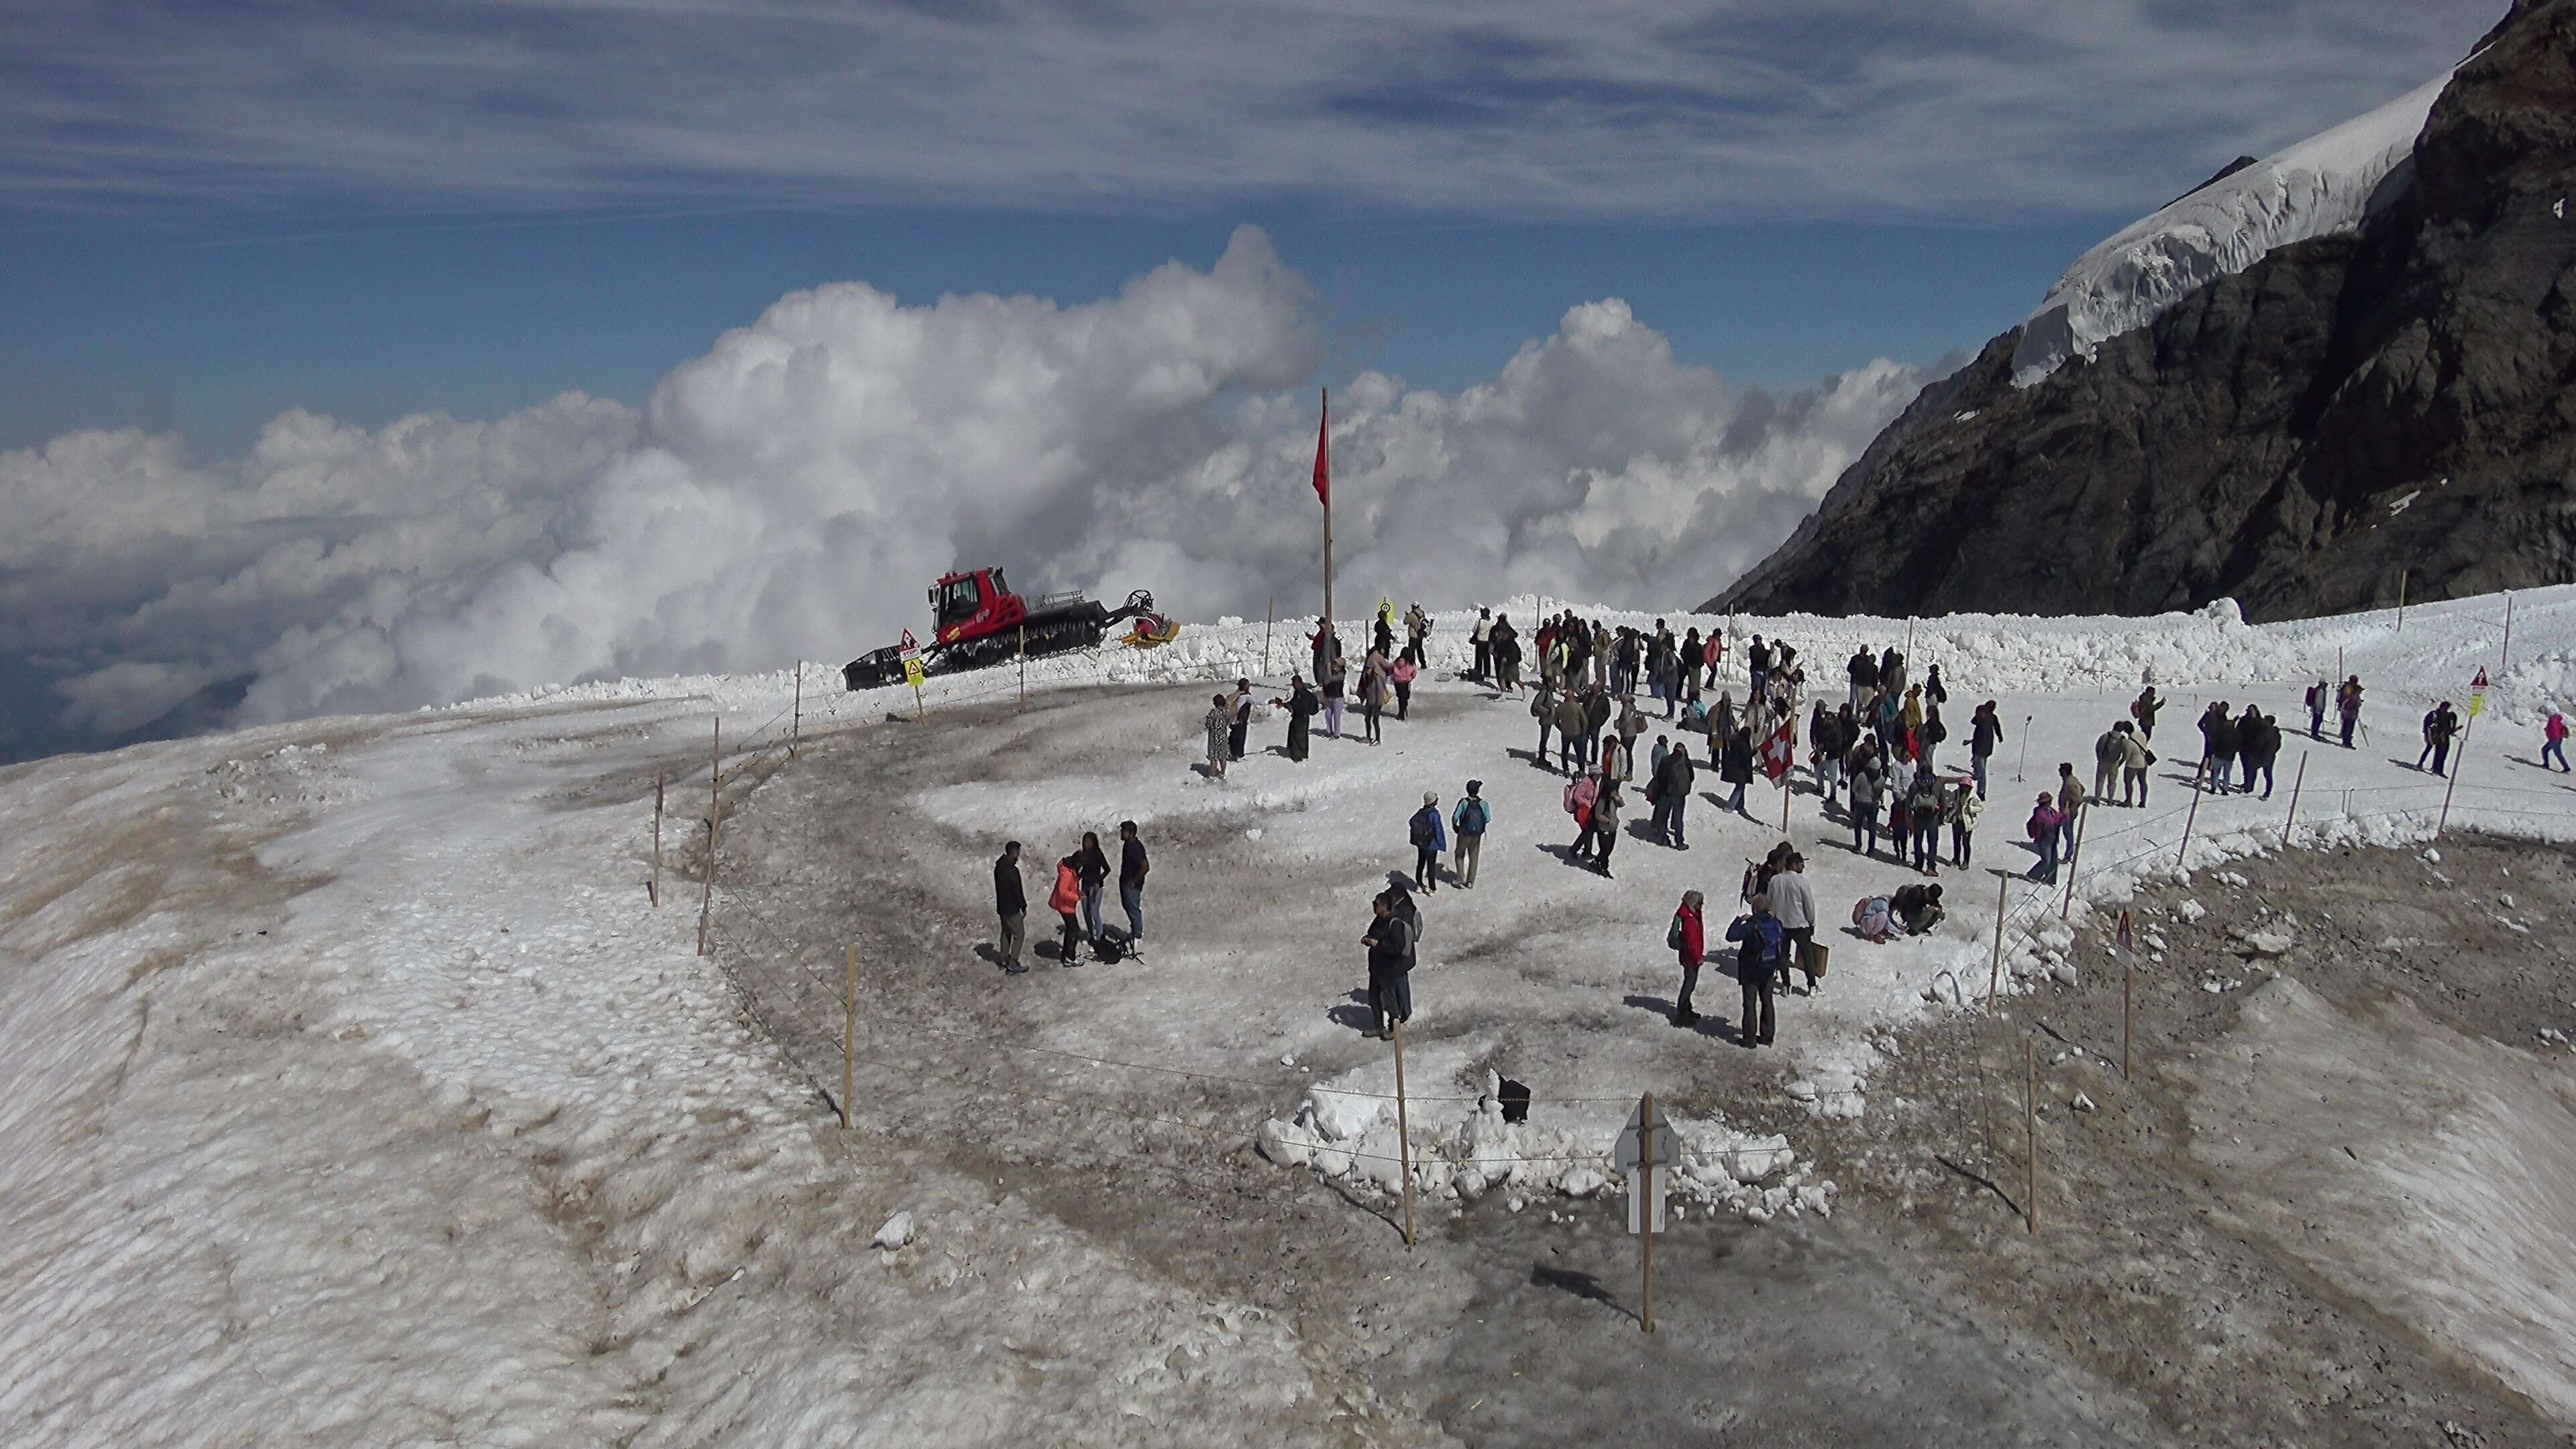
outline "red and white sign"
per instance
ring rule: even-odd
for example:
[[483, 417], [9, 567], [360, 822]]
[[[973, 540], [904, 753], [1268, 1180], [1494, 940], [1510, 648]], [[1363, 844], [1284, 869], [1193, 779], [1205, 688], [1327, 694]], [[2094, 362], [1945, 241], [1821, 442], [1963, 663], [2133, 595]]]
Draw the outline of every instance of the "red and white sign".
[[2473, 691], [2484, 691], [2490, 687], [2489, 675], [2484, 667], [2480, 667], [2477, 672], [2470, 686]]
[[907, 628], [903, 633], [900, 645], [900, 657], [910, 661], [918, 655], [918, 646], [914, 636]]
[[1784, 779], [1790, 772], [1794, 764], [1795, 752], [1795, 716], [1791, 715], [1784, 718], [1765, 743], [1762, 750], [1761, 767], [1766, 775], [1775, 782]]

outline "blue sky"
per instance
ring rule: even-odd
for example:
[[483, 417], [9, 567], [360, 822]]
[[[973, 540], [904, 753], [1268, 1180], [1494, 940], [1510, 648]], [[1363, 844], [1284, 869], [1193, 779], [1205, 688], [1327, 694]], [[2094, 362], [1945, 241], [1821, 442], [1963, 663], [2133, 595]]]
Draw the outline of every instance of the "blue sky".
[[1353, 585], [1458, 605], [1510, 588], [1634, 607], [1694, 604], [1760, 560], [1933, 373], [2023, 317], [2085, 247], [2245, 154], [2263, 155], [2408, 92], [2461, 59], [2504, 0], [1582, 0], [1299, 0], [1249, 5], [1187, 0], [139, 0], [0, 4], [0, 761], [176, 727], [407, 707], [568, 681], [848, 658], [916, 623], [924, 569], [1001, 561], [1024, 584], [1154, 592], [1181, 618], [1215, 618], [1313, 591], [1313, 386], [1334, 385], [1339, 559]]
[[1533, 3], [1215, 6], [1158, 0], [833, 6], [772, 0], [525, 0], [332, 6], [196, 3], [19, 9], [0, 68], [0, 448], [91, 425], [177, 429], [211, 456], [240, 449], [266, 417], [297, 404], [372, 425], [424, 407], [489, 417], [571, 387], [639, 403], [659, 375], [790, 288], [861, 278], [911, 300], [980, 289], [1088, 301], [1167, 258], [1207, 263], [1236, 222], [1256, 222], [1323, 291], [1333, 335], [1325, 376], [1375, 365], [1442, 389], [1486, 376], [1575, 302], [1620, 295], [1686, 355], [1750, 383], [1806, 382], [1881, 355], [1926, 363], [2016, 322], [2076, 251], [2237, 155], [2290, 141], [2396, 95], [2452, 61], [2501, 10], [2494, 0], [2327, 0], [1873, 3]]
[[640, 404], [662, 374], [791, 289], [861, 278], [910, 302], [979, 289], [1088, 301], [1166, 259], [1206, 265], [1239, 218], [1263, 223], [1287, 261], [1316, 282], [1329, 323], [1328, 381], [1374, 366], [1446, 391], [1492, 376], [1523, 341], [1548, 335], [1569, 305], [1622, 296], [1685, 355], [1745, 383], [1800, 385], [1881, 356], [1928, 362], [2017, 322], [2068, 258], [2115, 223], [2110, 217], [2034, 221], [2010, 228], [1804, 223], [1750, 225], [1304, 220], [1275, 213], [1186, 221], [947, 210], [860, 213], [768, 209], [692, 216], [592, 215], [283, 228], [38, 218], [8, 229], [0, 301], [13, 340], [0, 365], [0, 448], [33, 445], [78, 425], [177, 430], [209, 456], [239, 454], [265, 419], [296, 405], [373, 427], [417, 409], [491, 418], [573, 388]]

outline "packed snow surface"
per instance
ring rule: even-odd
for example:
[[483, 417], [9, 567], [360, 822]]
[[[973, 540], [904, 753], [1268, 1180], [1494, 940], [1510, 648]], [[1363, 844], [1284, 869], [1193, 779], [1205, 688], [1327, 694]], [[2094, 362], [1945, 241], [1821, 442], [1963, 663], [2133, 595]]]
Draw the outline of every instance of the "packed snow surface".
[[[1366, 1395], [1288, 1321], [1204, 1293], [1007, 1186], [893, 1158], [835, 1130], [802, 1062], [745, 1018], [715, 960], [695, 954], [695, 910], [645, 905], [654, 774], [699, 772], [720, 714], [732, 770], [761, 750], [780, 771], [736, 809], [822, 765], [777, 762], [795, 675], [608, 682], [395, 717], [317, 720], [0, 771], [0, 1293], [0, 1443], [1196, 1444], [1220, 1421], [1263, 1443], [1333, 1443], [1333, 1407]], [[1004, 830], [1053, 848], [1123, 817], [1275, 877], [1202, 941], [1156, 936], [1149, 969], [1041, 970], [1007, 984], [1045, 1005], [1022, 1048], [1101, 1058], [1052, 1094], [1120, 1123], [1189, 1111], [1210, 1156], [1252, 1148], [1365, 1196], [1392, 1192], [1406, 1156], [1432, 1199], [1616, 1196], [1610, 1144], [1640, 1090], [1677, 1104], [1679, 1195], [1754, 1218], [1831, 1209], [1796, 1136], [1813, 1114], [1865, 1112], [1891, 1026], [2109, 965], [2083, 925], [2144, 883], [2279, 848], [2429, 840], [2446, 783], [2413, 771], [2417, 717], [2486, 666], [2497, 681], [2467, 743], [2451, 826], [2576, 838], [2576, 791], [2532, 766], [2544, 709], [2576, 693], [2576, 587], [2518, 594], [2509, 669], [2496, 598], [2257, 628], [2229, 605], [2148, 619], [1735, 619], [1737, 662], [1752, 631], [1798, 644], [1813, 687], [1835, 699], [1853, 647], [1901, 646], [1948, 681], [1955, 730], [1989, 697], [2007, 726], [1973, 872], [1954, 872], [1948, 924], [1876, 947], [1839, 931], [1853, 901], [1915, 879], [1883, 858], [1860, 859], [1805, 792], [1788, 801], [1834, 958], [1825, 993], [1783, 999], [1778, 1048], [1744, 1053], [1724, 1030], [1675, 1031], [1656, 1008], [1676, 983], [1663, 929], [1681, 890], [1699, 888], [1722, 929], [1742, 864], [1780, 839], [1781, 794], [1757, 783], [1748, 819], [1719, 814], [1703, 773], [1685, 854], [1630, 837], [1605, 881], [1552, 853], [1572, 836], [1525, 708], [1457, 681], [1468, 618], [1440, 615], [1415, 712], [1379, 749], [1321, 739], [1303, 767], [1274, 755], [1275, 718], [1223, 783], [1192, 773], [1209, 679], [1279, 681], [1304, 648], [1292, 625], [1192, 627], [1163, 650], [1108, 649], [1033, 662], [1028, 688], [1055, 696], [1079, 766], [1005, 785], [925, 769], [893, 797], [952, 948], [906, 968], [963, 983], [990, 922], [987, 865]], [[1478, 889], [1428, 899], [1403, 1143], [1386, 1111], [1392, 1064], [1350, 1026], [1358, 915], [1387, 871], [1411, 866], [1402, 823], [1426, 788], [1450, 802], [1472, 777], [1496, 804]], [[2168, 698], [2150, 806], [2094, 813], [2071, 895], [1982, 870], [2026, 865], [2019, 824], [2061, 760], [2082, 763], [2149, 672]], [[2274, 797], [2189, 796], [2193, 715], [2208, 698], [2262, 702], [2290, 732]], [[806, 665], [803, 728], [887, 754], [944, 736], [882, 721], [911, 691], [829, 694]], [[2371, 686], [2361, 749], [2305, 740], [2302, 688], [2342, 668]], [[2576, 1336], [2553, 1298], [2476, 1333], [2532, 1376], [2561, 1372], [2544, 1336]], [[1019, 684], [1008, 669], [931, 680], [920, 709], [999, 708]], [[1036, 1112], [978, 1116], [978, 1141], [1044, 1164], [1055, 1130]], [[1172, 1072], [1250, 1084], [1247, 1111], [1210, 1127]], [[1505, 1123], [1489, 1101], [1496, 1066], [1534, 1086], [1529, 1122]], [[2460, 1232], [2430, 1189], [2393, 1205], [2419, 1234]], [[1700, 1010], [1715, 1022], [1735, 1014], [1722, 948], [1702, 977]], [[1177, 900], [1194, 863], [1167, 845], [1155, 889]], [[1988, 978], [1999, 890], [2006, 923], [2002, 973]], [[1563, 600], [1502, 602], [1520, 624]], [[892, 1090], [935, 1100], [929, 1075]]]
[[2083, 254], [2051, 288], [2040, 307], [2027, 320], [2013, 360], [2015, 385], [2027, 387], [2049, 376], [2072, 355], [2091, 359], [2100, 342], [2145, 325], [2186, 295], [2220, 276], [2241, 272], [2272, 251], [2310, 238], [2355, 230], [2404, 180], [2413, 149], [2451, 73], [2447, 72], [2392, 102], [2208, 184], [2142, 218]]

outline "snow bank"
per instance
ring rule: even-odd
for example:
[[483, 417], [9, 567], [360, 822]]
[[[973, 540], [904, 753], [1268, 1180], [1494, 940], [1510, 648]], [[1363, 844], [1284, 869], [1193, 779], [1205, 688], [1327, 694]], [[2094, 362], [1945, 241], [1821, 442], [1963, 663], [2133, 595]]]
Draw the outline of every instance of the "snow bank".
[[2145, 325], [2178, 300], [2218, 277], [2243, 271], [2273, 250], [2310, 238], [2354, 230], [2404, 184], [2414, 145], [2451, 74], [2446, 72], [2396, 100], [2218, 180], [2148, 215], [2088, 251], [2052, 286], [2040, 308], [2028, 318], [2013, 360], [2015, 385], [2027, 387], [2045, 378], [2071, 356], [2092, 357], [2101, 341]]
[[[1619, 1197], [1626, 1189], [1613, 1152], [1628, 1109], [1614, 1102], [1532, 1103], [1528, 1121], [1505, 1121], [1498, 1075], [1488, 1071], [1471, 1107], [1439, 1092], [1407, 1100], [1408, 1135], [1398, 1139], [1396, 1104], [1365, 1070], [1312, 1088], [1292, 1120], [1271, 1119], [1259, 1132], [1258, 1149], [1274, 1163], [1305, 1168], [1366, 1192], [1399, 1193], [1405, 1161], [1398, 1142], [1408, 1145], [1416, 1193], [1441, 1201], [1472, 1201], [1488, 1193], [1509, 1193], [1516, 1211], [1526, 1196]], [[1779, 1215], [1830, 1214], [1835, 1183], [1815, 1180], [1783, 1135], [1747, 1133], [1727, 1126], [1722, 1119], [1671, 1118], [1683, 1156], [1670, 1180], [1673, 1193], [1685, 1201], [1762, 1222]]]

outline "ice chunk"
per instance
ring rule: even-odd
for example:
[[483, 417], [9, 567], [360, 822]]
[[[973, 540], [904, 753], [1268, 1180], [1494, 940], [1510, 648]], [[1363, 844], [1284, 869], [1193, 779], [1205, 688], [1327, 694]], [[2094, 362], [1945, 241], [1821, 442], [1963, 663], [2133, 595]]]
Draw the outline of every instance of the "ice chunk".
[[871, 1242], [871, 1247], [888, 1250], [900, 1249], [910, 1243], [916, 1234], [913, 1214], [908, 1210], [901, 1210], [893, 1214], [877, 1231]]

